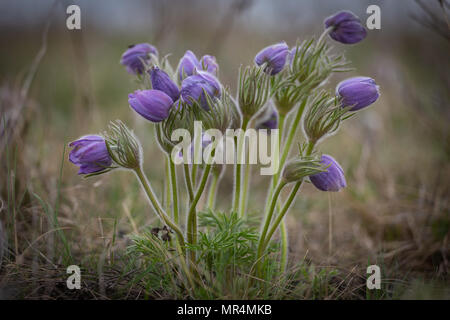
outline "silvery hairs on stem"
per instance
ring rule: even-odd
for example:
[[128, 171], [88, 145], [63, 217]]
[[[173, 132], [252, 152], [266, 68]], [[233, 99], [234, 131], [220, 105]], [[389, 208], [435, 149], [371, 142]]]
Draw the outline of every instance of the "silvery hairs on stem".
[[299, 102], [310, 94], [312, 90], [318, 87], [325, 82], [333, 72], [344, 72], [351, 71], [350, 64], [345, 58], [343, 54], [335, 55], [331, 53], [332, 47], [327, 45], [325, 41], [325, 37], [320, 37], [317, 41], [313, 38], [297, 44], [291, 51], [289, 57], [289, 66], [277, 75], [272, 78], [272, 87], [277, 85], [281, 88], [274, 93], [274, 102], [281, 114], [286, 114]]
[[111, 121], [108, 127], [108, 131], [104, 133], [105, 142], [109, 154], [114, 162], [120, 167], [130, 169], [135, 169], [140, 167], [142, 162], [142, 148], [140, 143], [131, 130], [120, 120], [114, 120], [116, 121]]
[[311, 143], [316, 143], [326, 135], [331, 135], [337, 131], [341, 122], [354, 114], [348, 114], [348, 112], [351, 107], [340, 107], [339, 98], [322, 89], [320, 92], [315, 94], [312, 99], [309, 107], [304, 117], [304, 123], [303, 127], [306, 135]]

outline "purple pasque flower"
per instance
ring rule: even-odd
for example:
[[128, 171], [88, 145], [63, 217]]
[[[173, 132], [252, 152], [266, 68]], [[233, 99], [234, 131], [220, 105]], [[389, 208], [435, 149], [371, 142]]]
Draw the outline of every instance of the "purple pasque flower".
[[184, 79], [182, 83], [181, 90], [181, 97], [187, 104], [191, 105], [195, 101], [199, 101], [202, 108], [208, 111], [209, 109], [205, 92], [212, 98], [220, 98], [221, 94], [221, 86], [217, 78], [211, 74], [205, 71], [197, 71], [197, 73]]
[[329, 191], [336, 192], [346, 187], [346, 182], [343, 169], [336, 160], [332, 157], [324, 154], [321, 158], [321, 164], [326, 167], [328, 166], [327, 171], [316, 174], [309, 177], [313, 185], [320, 190], [325, 191]]
[[70, 151], [69, 160], [80, 168], [77, 174], [88, 174], [104, 170], [112, 164], [112, 160], [107, 149], [105, 141], [103, 137], [96, 135], [88, 135], [70, 143], [69, 146], [74, 148]]
[[342, 99], [342, 106], [345, 107], [349, 106], [353, 106], [349, 111], [356, 111], [368, 106], [376, 101], [380, 95], [379, 91], [379, 87], [372, 78], [366, 77], [353, 77], [345, 80], [339, 83], [336, 88], [336, 95]]
[[145, 70], [145, 66], [142, 61], [142, 60], [146, 62], [150, 60], [150, 54], [158, 55], [157, 49], [153, 46], [147, 43], [141, 43], [134, 45], [130, 46], [122, 55], [120, 63], [125, 66], [128, 72], [132, 74], [142, 74]]
[[168, 95], [174, 102], [178, 99], [180, 95], [180, 91], [178, 87], [172, 80], [167, 73], [157, 67], [153, 67], [149, 72], [152, 85], [152, 88], [158, 90], [162, 91]]
[[324, 23], [326, 28], [333, 27], [329, 34], [331, 38], [339, 42], [346, 44], [353, 44], [357, 43], [361, 41], [366, 37], [367, 33], [359, 18], [350, 11], [341, 11], [325, 19]]
[[216, 76], [217, 76], [217, 72], [219, 68], [215, 57], [210, 55], [204, 55], [201, 59], [199, 65], [201, 69], [206, 71]]
[[256, 123], [256, 129], [270, 129], [268, 130], [274, 129], [278, 129], [278, 124], [279, 116], [277, 111], [275, 107], [272, 106], [268, 117], [266, 116], [262, 119]]
[[194, 73], [195, 68], [199, 67], [199, 62], [196, 56], [191, 50], [187, 50], [184, 55], [180, 60], [177, 70], [178, 70], [178, 76], [180, 81], [181, 81], [186, 77], [193, 75]]
[[283, 69], [286, 62], [286, 59], [289, 52], [289, 48], [285, 42], [280, 42], [282, 43], [275, 44], [267, 47], [261, 50], [255, 57], [255, 63], [260, 66], [266, 63], [265, 72], [271, 74], [269, 75], [274, 75], [278, 73]]
[[128, 101], [132, 109], [136, 110], [135, 111], [146, 119], [153, 122], [159, 122], [165, 120], [169, 115], [169, 111], [173, 104], [173, 100], [167, 94], [162, 91], [158, 90], [137, 90], [133, 93], [129, 94]]

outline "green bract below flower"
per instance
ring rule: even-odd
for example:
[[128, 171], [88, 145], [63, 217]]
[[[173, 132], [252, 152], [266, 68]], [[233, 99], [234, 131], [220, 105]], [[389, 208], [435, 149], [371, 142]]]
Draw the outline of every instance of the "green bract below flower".
[[110, 123], [108, 132], [105, 135], [107, 149], [111, 157], [116, 164], [124, 168], [133, 169], [140, 167], [142, 159], [142, 150], [139, 142], [132, 132], [124, 123], [119, 120], [117, 120]]

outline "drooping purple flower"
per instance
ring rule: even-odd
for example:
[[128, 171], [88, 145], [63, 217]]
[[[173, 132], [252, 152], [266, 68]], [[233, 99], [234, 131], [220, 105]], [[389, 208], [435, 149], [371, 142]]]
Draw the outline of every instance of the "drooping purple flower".
[[69, 160], [76, 165], [79, 166], [78, 174], [88, 174], [104, 170], [112, 164], [112, 160], [109, 154], [103, 137], [96, 135], [88, 135], [70, 143], [69, 146], [73, 148], [69, 155]]
[[122, 55], [120, 63], [126, 67], [127, 71], [132, 74], [141, 74], [145, 71], [145, 67], [142, 60], [146, 61], [146, 62], [150, 60], [150, 54], [158, 55], [157, 49], [153, 46], [147, 43], [142, 43], [140, 44], [132, 45]]
[[193, 75], [195, 68], [199, 68], [199, 62], [196, 56], [191, 50], [187, 50], [183, 57], [180, 60], [178, 67], [178, 72], [179, 80], [181, 81], [186, 77]]
[[158, 122], [162, 121], [168, 117], [170, 109], [173, 103], [173, 101], [167, 94], [162, 91], [158, 90], [137, 90], [133, 93], [129, 94], [128, 101], [132, 109], [133, 109], [139, 114], [148, 120], [154, 122]]
[[269, 117], [264, 117], [261, 122], [257, 122], [256, 125], [256, 129], [267, 129], [269, 130], [274, 129], [278, 129], [278, 123], [279, 117], [276, 108], [272, 107], [271, 114], [270, 112]]
[[204, 55], [201, 59], [199, 64], [201, 69], [206, 71], [214, 75], [217, 75], [217, 72], [219, 68], [215, 57], [210, 55]]
[[172, 80], [167, 73], [157, 67], [153, 67], [150, 71], [150, 76], [153, 89], [162, 91], [168, 95], [174, 102], [180, 97], [180, 92], [178, 87]]
[[332, 157], [324, 154], [321, 158], [321, 164], [325, 166], [330, 166], [326, 169], [327, 171], [316, 174], [309, 177], [312, 184], [320, 190], [325, 191], [331, 191], [336, 192], [341, 189], [346, 187], [346, 182], [343, 169], [336, 160]]
[[356, 111], [368, 106], [373, 103], [378, 99], [379, 95], [379, 87], [372, 78], [366, 77], [353, 77], [355, 78], [350, 78], [343, 81], [338, 84], [336, 89], [336, 93], [342, 100], [342, 107], [350, 106], [354, 106], [349, 111]]
[[341, 11], [325, 19], [324, 23], [326, 28], [333, 27], [330, 33], [330, 37], [335, 40], [342, 43], [347, 44], [353, 44], [357, 43], [361, 41], [365, 38], [367, 33], [359, 18], [350, 11]]
[[266, 72], [274, 75], [280, 72], [284, 67], [288, 53], [289, 53], [289, 49], [286, 43], [282, 41], [282, 43], [275, 44], [267, 47], [261, 50], [255, 57], [255, 63], [259, 66], [266, 64], [265, 71]]
[[221, 86], [219, 82], [216, 77], [209, 73], [204, 71], [198, 71], [197, 74], [190, 76], [183, 80], [182, 84], [181, 93], [182, 98], [187, 104], [192, 105], [193, 101], [199, 101], [202, 108], [209, 111], [209, 108], [205, 94], [205, 92], [212, 98], [219, 98], [221, 94]]

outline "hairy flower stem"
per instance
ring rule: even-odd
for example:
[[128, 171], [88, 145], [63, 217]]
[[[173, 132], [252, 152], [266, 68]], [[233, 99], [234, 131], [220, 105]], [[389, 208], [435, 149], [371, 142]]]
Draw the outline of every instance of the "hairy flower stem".
[[198, 165], [194, 163], [192, 163], [191, 180], [192, 186], [194, 190], [196, 185], [197, 171]]
[[[283, 231], [284, 217], [291, 205], [303, 181], [303, 179], [296, 183], [284, 205], [274, 222], [264, 241], [263, 247], [261, 252], [263, 253], [267, 247], [274, 233], [281, 224], [282, 244], [281, 269], [283, 273], [285, 271], [287, 264], [287, 234], [286, 230], [284, 230], [286, 237], [283, 237]], [[314, 149], [316, 142], [310, 141], [308, 144], [306, 151], [307, 156], [311, 155]], [[286, 253], [283, 252], [283, 242], [286, 241]]]
[[[281, 227], [281, 240], [282, 238], [281, 245], [281, 261], [280, 265], [282, 272], [285, 270], [287, 264], [288, 242], [288, 237], [285, 222], [286, 221], [282, 220]], [[279, 118], [279, 146], [281, 146], [283, 133], [284, 131], [285, 119], [285, 115], [280, 113]], [[277, 202], [277, 207], [278, 211], [280, 211], [279, 209], [280, 205], [280, 201]]]
[[184, 239], [183, 234], [181, 230], [171, 219], [165, 212], [161, 207], [151, 187], [151, 186], [143, 172], [141, 166], [134, 169], [137, 176], [153, 207], [157, 214], [164, 222], [166, 224], [176, 233], [177, 237], [179, 243], [181, 248], [184, 248], [185, 242], [184, 244]]
[[209, 189], [207, 204], [208, 208], [212, 210], [214, 210], [216, 196], [218, 187], [218, 183], [220, 179], [220, 172], [214, 172], [211, 183]]
[[[248, 161], [245, 161], [244, 166], [244, 173], [243, 188], [241, 188], [241, 192], [239, 208], [238, 214], [241, 218], [242, 217], [246, 216], [246, 211], [248, 196], [248, 192], [250, 180], [251, 172], [249, 162], [249, 158]], [[246, 123], [246, 128], [243, 130], [245, 130], [250, 127], [251, 127], [250, 120]], [[245, 152], [245, 150], [242, 151]]]
[[170, 158], [168, 157], [166, 158], [165, 167], [165, 207], [167, 211], [170, 206], [170, 165], [169, 166]]
[[290, 126], [288, 135], [283, 150], [282, 157], [281, 155], [279, 166], [280, 170], [273, 176], [272, 185], [272, 191], [279, 179], [280, 175], [280, 171], [282, 170], [290, 151], [292, 143], [302, 116], [306, 106], [307, 100], [305, 97], [301, 103], [297, 110], [295, 117], [292, 122]]
[[263, 229], [258, 243], [257, 256], [256, 268], [258, 276], [260, 274], [261, 274], [262, 259], [263, 253], [265, 248], [264, 247], [265, 240], [270, 223], [272, 218], [277, 201], [281, 191], [286, 184], [286, 182], [281, 181], [277, 186], [274, 192], [270, 207], [266, 217]]
[[185, 163], [183, 166], [184, 172], [185, 181], [186, 187], [188, 191], [189, 198], [189, 202], [191, 202], [193, 199], [194, 198], [193, 189], [191, 178], [190, 179], [189, 165]]
[[[242, 168], [240, 159], [242, 155], [243, 150], [243, 143], [245, 138], [243, 139], [238, 139], [237, 153], [237, 159], [235, 167], [234, 192], [233, 204], [232, 211], [234, 212], [238, 212], [240, 203], [241, 191], [241, 174]], [[250, 119], [244, 115], [242, 125], [242, 129], [245, 131], [247, 128]], [[242, 217], [241, 215], [238, 216]]]
[[[212, 166], [211, 164], [207, 164], [204, 170], [200, 184], [196, 192], [192, 202], [189, 209], [188, 216], [187, 227], [188, 225], [188, 240], [190, 244], [195, 245], [197, 238], [197, 217], [196, 206], [205, 188], [209, 175]], [[195, 260], [195, 251], [192, 250], [190, 254], [191, 254], [191, 260], [194, 264]]]
[[285, 215], [293, 201], [303, 181], [303, 180], [297, 182], [296, 183], [290, 193], [289, 196], [280, 212], [274, 221], [274, 223], [267, 234], [265, 241], [263, 250], [266, 248], [269, 243], [271, 238], [278, 227], [284, 220], [283, 219]]
[[168, 157], [170, 173], [171, 180], [172, 194], [173, 205], [172, 209], [174, 222], [178, 225], [179, 223], [179, 219], [178, 198], [178, 194], [177, 179], [175, 165], [172, 160]]

